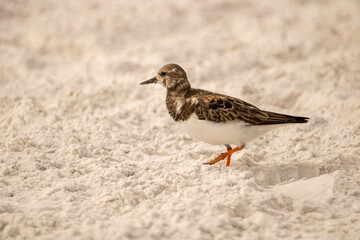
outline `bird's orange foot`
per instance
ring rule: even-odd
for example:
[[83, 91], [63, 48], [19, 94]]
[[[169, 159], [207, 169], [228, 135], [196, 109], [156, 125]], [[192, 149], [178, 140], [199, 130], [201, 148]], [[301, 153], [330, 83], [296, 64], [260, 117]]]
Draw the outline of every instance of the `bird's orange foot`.
[[227, 159], [226, 166], [230, 166], [230, 162], [232, 153], [242, 150], [244, 147], [245, 149], [245, 145], [241, 146], [242, 147], [237, 147], [233, 149], [228, 145], [226, 145], [228, 151], [224, 153], [221, 153], [219, 156], [212, 160], [208, 162], [207, 162], [203, 164], [211, 165], [217, 163], [219, 161], [224, 160], [227, 156]]
[[207, 162], [203, 164], [210, 165], [217, 163], [217, 162], [225, 159], [228, 155], [227, 153], [221, 153], [219, 156], [212, 160], [208, 162]]

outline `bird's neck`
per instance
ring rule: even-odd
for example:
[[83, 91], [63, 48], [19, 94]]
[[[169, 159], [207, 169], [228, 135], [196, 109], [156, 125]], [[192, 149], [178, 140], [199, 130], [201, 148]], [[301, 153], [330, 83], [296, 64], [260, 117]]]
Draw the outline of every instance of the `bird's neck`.
[[185, 98], [186, 93], [190, 90], [189, 89], [185, 89], [181, 91], [172, 91], [168, 89], [167, 92], [167, 96], [172, 97]]
[[169, 95], [180, 95], [178, 96], [185, 95], [191, 88], [191, 86], [187, 79], [182, 78], [178, 79], [176, 78], [172, 78], [169, 84], [169, 85], [166, 86], [168, 94]]

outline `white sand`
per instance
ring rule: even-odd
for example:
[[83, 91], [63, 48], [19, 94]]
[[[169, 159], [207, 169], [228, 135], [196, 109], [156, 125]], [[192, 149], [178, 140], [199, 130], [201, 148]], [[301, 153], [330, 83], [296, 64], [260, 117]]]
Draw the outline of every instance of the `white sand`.
[[[137, 1], [2, 1], [0, 5], [0, 239], [267, 239], [360, 239], [360, 6], [358, 1]], [[165, 92], [161, 86], [139, 86], [140, 82], [152, 77], [162, 65], [171, 62], [179, 63], [186, 70], [193, 86], [239, 97], [264, 109], [311, 117], [311, 123], [281, 128], [269, 133], [249, 144], [243, 152], [234, 154], [231, 167], [225, 168], [225, 162], [210, 166], [201, 165], [226, 149], [195, 141], [179, 131], [167, 112], [164, 104]]]

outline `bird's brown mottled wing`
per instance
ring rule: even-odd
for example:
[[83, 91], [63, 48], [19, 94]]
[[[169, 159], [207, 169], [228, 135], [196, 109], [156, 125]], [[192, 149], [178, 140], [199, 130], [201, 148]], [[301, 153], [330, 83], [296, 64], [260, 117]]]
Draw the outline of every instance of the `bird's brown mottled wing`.
[[237, 121], [241, 120], [251, 125], [264, 125], [275, 124], [298, 123], [302, 123], [307, 122], [307, 118], [302, 117], [298, 117], [276, 113], [261, 110], [258, 108], [242, 100], [224, 95], [208, 92], [203, 90], [193, 89], [192, 96], [190, 97], [196, 98], [198, 102], [195, 107], [195, 112], [198, 118], [202, 120], [209, 120], [215, 122], [222, 122]]

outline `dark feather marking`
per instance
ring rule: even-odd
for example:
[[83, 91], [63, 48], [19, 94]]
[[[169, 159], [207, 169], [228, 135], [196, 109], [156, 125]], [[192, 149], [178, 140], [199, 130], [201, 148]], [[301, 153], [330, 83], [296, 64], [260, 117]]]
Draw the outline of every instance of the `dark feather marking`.
[[225, 102], [225, 107], [230, 109], [231, 107], [232, 109], [232, 104], [230, 102], [226, 101]]

